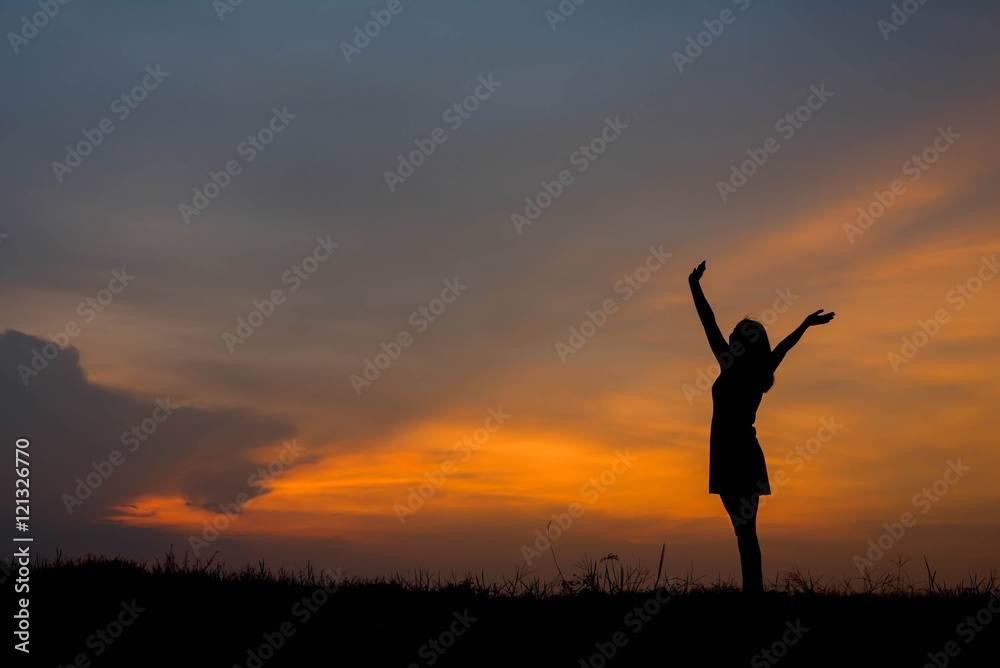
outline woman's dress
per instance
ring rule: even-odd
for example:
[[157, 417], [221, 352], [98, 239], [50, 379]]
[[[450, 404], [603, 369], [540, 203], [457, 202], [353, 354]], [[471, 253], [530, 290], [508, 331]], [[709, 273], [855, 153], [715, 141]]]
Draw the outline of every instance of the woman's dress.
[[744, 496], [748, 497], [753, 494], [770, 495], [770, 489], [764, 455], [757, 439], [754, 425], [757, 410], [761, 402], [763, 394], [759, 380], [749, 375], [738, 364], [722, 371], [712, 388], [713, 408], [710, 443], [709, 494]]

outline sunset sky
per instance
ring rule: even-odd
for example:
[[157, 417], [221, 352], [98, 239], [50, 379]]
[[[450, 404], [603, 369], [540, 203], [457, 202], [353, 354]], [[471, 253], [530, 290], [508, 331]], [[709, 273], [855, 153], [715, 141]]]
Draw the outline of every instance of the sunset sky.
[[[656, 2], [591, 0], [557, 21], [558, 1], [248, 2], [222, 13], [208, 0], [167, 3], [69, 3], [27, 38], [7, 38], [0, 69], [0, 439], [9, 453], [16, 438], [29, 438], [35, 550], [155, 557], [197, 548], [202, 559], [330, 568], [371, 575], [421, 569], [511, 575], [553, 516], [580, 509], [554, 546], [561, 567], [610, 553], [654, 569], [664, 542], [668, 575], [739, 576], [736, 540], [718, 497], [707, 494], [712, 357], [692, 302], [686, 276], [705, 259], [704, 289], [725, 335], [746, 314], [764, 321], [773, 346], [818, 308], [837, 312], [831, 324], [809, 330], [779, 369], [755, 423], [774, 489], [758, 517], [765, 578], [794, 567], [835, 578], [858, 577], [855, 560], [908, 511], [916, 519], [875, 564], [910, 555], [912, 576], [923, 577], [923, 558], [950, 580], [1000, 567], [1000, 347], [1000, 125], [1000, 10], [994, 2], [929, 0], [893, 31], [891, 2], [802, 3], [778, 0]], [[18, 2], [0, 8], [0, 28], [20, 35], [36, 3]], [[117, 450], [117, 465], [84, 500], [75, 490]], [[222, 505], [244, 507], [217, 536], [204, 532]], [[366, 42], [356, 37], [374, 13], [392, 19]], [[545, 551], [531, 565], [543, 579], [556, 576], [551, 554]], [[399, 162], [421, 146], [435, 149], [411, 170]]]

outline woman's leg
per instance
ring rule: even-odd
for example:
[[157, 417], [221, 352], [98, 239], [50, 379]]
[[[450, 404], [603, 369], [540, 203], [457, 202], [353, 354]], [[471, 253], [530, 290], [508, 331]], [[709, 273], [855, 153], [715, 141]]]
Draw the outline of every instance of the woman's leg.
[[756, 522], [758, 507], [759, 494], [753, 493], [745, 496], [729, 495], [721, 495], [722, 502], [733, 524], [737, 538], [740, 556], [744, 593], [761, 593], [763, 589], [762, 564], [759, 544], [756, 531]]

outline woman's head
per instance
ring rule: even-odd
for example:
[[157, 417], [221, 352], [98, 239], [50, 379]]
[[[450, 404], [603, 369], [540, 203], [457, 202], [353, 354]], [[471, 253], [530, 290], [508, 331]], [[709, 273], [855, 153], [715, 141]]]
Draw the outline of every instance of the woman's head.
[[767, 392], [772, 386], [774, 382], [774, 376], [769, 370], [769, 362], [772, 351], [765, 328], [761, 323], [749, 318], [744, 318], [735, 327], [729, 338], [730, 347], [737, 361], [735, 366], [752, 374], [761, 376], [762, 391]]

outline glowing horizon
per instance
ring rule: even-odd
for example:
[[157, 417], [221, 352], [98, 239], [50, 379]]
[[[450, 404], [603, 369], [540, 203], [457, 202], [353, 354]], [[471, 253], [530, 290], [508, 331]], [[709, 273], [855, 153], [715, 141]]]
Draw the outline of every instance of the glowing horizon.
[[[452, 3], [410, 9], [374, 44], [346, 63], [329, 34], [354, 25], [360, 10], [336, 2], [317, 7], [242, 7], [228, 21], [194, 29], [169, 7], [56, 22], [14, 61], [8, 82], [19, 92], [3, 111], [18, 131], [0, 137], [9, 155], [0, 240], [4, 437], [30, 437], [41, 457], [37, 519], [41, 549], [159, 556], [168, 548], [240, 563], [265, 558], [284, 566], [309, 560], [373, 575], [416, 568], [497, 575], [522, 566], [549, 522], [571, 520], [553, 545], [563, 571], [584, 553], [651, 563], [665, 542], [669, 573], [738, 573], [736, 544], [721, 502], [707, 492], [712, 362], [685, 277], [705, 259], [704, 289], [725, 335], [746, 314], [763, 321], [773, 346], [817, 308], [838, 313], [832, 324], [810, 330], [785, 359], [755, 423], [774, 493], [762, 503], [759, 524], [766, 576], [796, 567], [835, 577], [857, 577], [856, 561], [909, 511], [916, 519], [876, 563], [881, 570], [899, 554], [925, 558], [947, 579], [997, 568], [1000, 551], [996, 389], [1000, 300], [997, 95], [985, 87], [999, 54], [986, 26], [996, 10], [931, 5], [886, 40], [875, 25], [883, 10], [851, 1], [837, 14], [827, 8], [753, 7], [680, 73], [671, 55], [710, 13], [700, 7], [586, 6], [554, 30], [534, 5], [516, 1], [504, 12]], [[71, 172], [53, 176], [50, 165], [146, 67], [159, 62], [172, 73]], [[502, 83], [406, 177], [387, 186], [384, 174], [442, 125], [441, 110], [463, 101], [490, 74]], [[235, 147], [283, 107], [298, 115], [248, 163]], [[834, 94], [786, 139], [774, 124], [820, 85]], [[196, 216], [177, 211], [233, 158], [242, 168]], [[127, 55], [60, 58], [111, 34], [139, 35]], [[125, 461], [76, 505], [64, 501], [117, 448]], [[773, 136], [781, 145], [723, 198], [718, 188]], [[616, 118], [622, 131], [580, 169], [580, 154]], [[546, 191], [551, 200], [527, 226], [516, 219]], [[32, 353], [56, 339], [59, 355], [32, 369]], [[553, 555], [545, 549], [529, 565], [554, 577]], [[147, 436], [131, 451], [120, 436], [136, 425]], [[108, 287], [114, 270], [136, 276], [121, 292]], [[258, 309], [239, 345], [224, 337]], [[180, 408], [161, 422], [152, 411], [166, 397]], [[238, 53], [241, 65], [202, 65]], [[961, 35], [952, 43], [939, 33], [946, 22]], [[265, 26], [274, 33], [261, 45], [253, 37]], [[513, 51], [500, 33], [525, 41]], [[339, 245], [323, 260], [316, 248]]]

